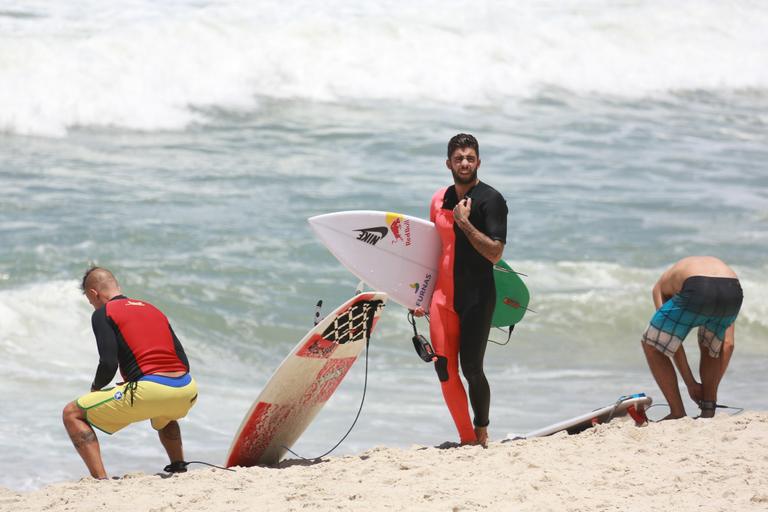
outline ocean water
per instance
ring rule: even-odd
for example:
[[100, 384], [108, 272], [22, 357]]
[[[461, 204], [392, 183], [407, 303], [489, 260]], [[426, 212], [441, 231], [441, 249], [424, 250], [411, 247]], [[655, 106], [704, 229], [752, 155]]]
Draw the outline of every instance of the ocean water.
[[[730, 263], [741, 277], [746, 299], [737, 326], [736, 352], [720, 390], [720, 403], [765, 410], [768, 314], [768, 5], [754, 1], [718, 2], [606, 1], [537, 2], [391, 1], [369, 5], [343, 0], [325, 2], [281, 1], [134, 0], [122, 2], [0, 1], [0, 376], [0, 486], [27, 490], [87, 474], [60, 423], [62, 406], [88, 390], [98, 359], [90, 327], [90, 307], [77, 288], [83, 271], [93, 262], [114, 269], [127, 294], [149, 300], [166, 312], [184, 344], [200, 387], [200, 401], [182, 424], [187, 459], [221, 463], [243, 416], [276, 366], [312, 325], [315, 302], [323, 298], [328, 312], [352, 294], [358, 282], [314, 239], [305, 220], [311, 215], [350, 209], [380, 209], [425, 217], [432, 192], [451, 181], [443, 162], [446, 141], [459, 130], [474, 133], [481, 143], [480, 177], [505, 194], [510, 209], [505, 259], [528, 276], [532, 309], [505, 346], [489, 345], [485, 366], [492, 387], [491, 438], [527, 431], [609, 403], [622, 394], [644, 391], [663, 403], [642, 356], [639, 339], [653, 311], [650, 290], [660, 273], [675, 260], [690, 254], [715, 254]], [[390, 303], [371, 342], [366, 402], [358, 425], [335, 453], [356, 453], [374, 446], [436, 445], [457, 438], [433, 370], [414, 355], [404, 308]], [[326, 451], [349, 428], [363, 392], [364, 365], [360, 360], [294, 449], [308, 458]], [[159, 471], [167, 461], [149, 425], [135, 425], [111, 437], [100, 435], [105, 463], [112, 474]], [[696, 366], [699, 351], [688, 341], [688, 356]]]

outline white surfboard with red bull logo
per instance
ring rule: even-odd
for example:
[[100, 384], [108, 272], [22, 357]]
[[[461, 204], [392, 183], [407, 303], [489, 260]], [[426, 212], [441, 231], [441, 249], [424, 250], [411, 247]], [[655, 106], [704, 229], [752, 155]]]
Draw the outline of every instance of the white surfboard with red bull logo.
[[407, 215], [378, 211], [346, 211], [310, 217], [309, 223], [316, 235], [337, 259], [356, 276], [374, 289], [385, 291], [391, 299], [410, 309], [421, 307], [427, 312], [437, 277], [437, 268], [441, 247], [439, 236], [432, 222]]

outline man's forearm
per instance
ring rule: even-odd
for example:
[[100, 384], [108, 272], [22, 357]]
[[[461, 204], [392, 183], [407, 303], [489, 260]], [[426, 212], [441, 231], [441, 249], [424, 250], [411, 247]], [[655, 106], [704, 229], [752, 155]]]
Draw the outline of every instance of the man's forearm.
[[665, 301], [663, 296], [661, 292], [661, 288], [659, 283], [656, 283], [652, 291], [652, 295], [655, 307], [657, 311], [661, 307]]
[[101, 389], [111, 382], [117, 372], [118, 368], [117, 362], [108, 362], [100, 361], [91, 386], [92, 391]]
[[683, 380], [688, 387], [696, 383], [696, 382], [689, 365], [687, 359], [683, 346], [681, 345], [675, 353], [673, 358], [676, 365], [680, 373]]
[[721, 361], [720, 368], [720, 372], [718, 382], [722, 378], [726, 371], [735, 347], [735, 324], [733, 324], [726, 330], [725, 339], [721, 351], [720, 357]]
[[470, 243], [477, 252], [490, 261], [495, 264], [500, 260], [503, 253], [504, 245], [502, 242], [492, 239], [477, 229], [468, 220], [458, 221], [457, 219], [457, 224], [467, 237]]

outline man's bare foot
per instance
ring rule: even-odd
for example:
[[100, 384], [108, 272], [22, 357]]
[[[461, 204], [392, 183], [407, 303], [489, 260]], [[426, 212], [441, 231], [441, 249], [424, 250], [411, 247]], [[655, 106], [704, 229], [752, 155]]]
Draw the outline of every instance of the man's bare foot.
[[484, 449], [488, 447], [488, 427], [479, 427], [475, 426], [474, 429], [477, 439], [477, 444], [481, 445]]
[[673, 420], [683, 418], [681, 417], [685, 417], [685, 415], [677, 416], [679, 415], [674, 415], [670, 413], [670, 414], [664, 417], [660, 420], [659, 421]]

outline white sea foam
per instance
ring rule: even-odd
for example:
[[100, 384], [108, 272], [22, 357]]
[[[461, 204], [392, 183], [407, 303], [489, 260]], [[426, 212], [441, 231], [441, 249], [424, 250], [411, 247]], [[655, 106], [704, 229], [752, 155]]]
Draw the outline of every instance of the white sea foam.
[[746, 0], [728, 4], [687, 0], [679, 2], [571, 2], [433, 1], [415, 3], [400, 0], [371, 4], [331, 0], [319, 11], [314, 4], [298, 1], [151, 2], [144, 0], [115, 4], [89, 0], [24, 2], [17, 0], [0, 12], [0, 130], [22, 134], [62, 135], [73, 125], [116, 126], [144, 130], [179, 129], [204, 118], [200, 108], [254, 109], [258, 97], [293, 98], [321, 101], [373, 101], [432, 102], [465, 105], [490, 105], [535, 94], [546, 86], [581, 92], [635, 97], [667, 91], [767, 89], [768, 5]]
[[92, 377], [95, 346], [90, 328], [90, 309], [74, 281], [54, 281], [47, 283], [35, 284], [13, 289], [0, 290], [0, 357], [3, 361], [3, 371], [7, 382], [27, 388], [64, 379], [75, 378], [88, 382]]

